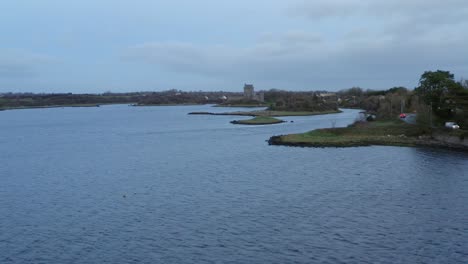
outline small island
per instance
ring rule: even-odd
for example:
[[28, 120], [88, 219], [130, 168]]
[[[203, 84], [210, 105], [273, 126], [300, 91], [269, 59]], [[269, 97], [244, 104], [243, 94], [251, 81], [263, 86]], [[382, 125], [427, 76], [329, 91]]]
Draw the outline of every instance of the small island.
[[236, 120], [229, 122], [233, 124], [250, 125], [266, 125], [277, 124], [287, 122], [273, 117], [263, 116], [258, 116], [251, 119], [245, 120]]

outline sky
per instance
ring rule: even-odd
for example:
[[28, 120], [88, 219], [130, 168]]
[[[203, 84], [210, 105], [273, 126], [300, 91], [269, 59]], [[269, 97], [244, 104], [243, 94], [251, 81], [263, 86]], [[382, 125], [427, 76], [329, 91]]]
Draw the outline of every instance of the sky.
[[449, 70], [458, 78], [468, 78], [468, 0], [238, 0], [234, 1], [216, 0], [6, 0], [0, 2], [0, 92], [62, 92], [85, 93], [152, 91], [175, 89], [190, 91], [240, 91], [245, 83], [253, 83], [257, 90], [277, 89], [294, 90], [324, 90], [335, 91], [356, 86], [366, 89], [387, 89], [395, 86], [416, 87], [422, 72], [430, 70]]

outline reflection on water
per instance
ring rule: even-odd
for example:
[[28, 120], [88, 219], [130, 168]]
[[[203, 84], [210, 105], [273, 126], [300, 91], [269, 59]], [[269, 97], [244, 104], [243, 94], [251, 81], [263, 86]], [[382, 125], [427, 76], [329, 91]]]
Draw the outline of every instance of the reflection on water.
[[234, 126], [228, 122], [239, 117], [219, 116], [188, 116], [191, 111], [227, 111], [206, 106], [174, 107], [144, 107], [106, 106], [99, 108], [76, 108], [5, 111], [0, 113], [0, 263], [292, 263], [337, 263], [464, 263], [468, 256], [468, 157], [466, 153], [434, 149], [392, 147], [330, 148], [321, 149], [268, 146], [265, 140], [272, 135], [301, 132], [331, 125], [344, 126], [354, 121], [358, 111], [348, 110], [341, 114], [307, 117], [285, 117], [295, 122], [269, 126]]

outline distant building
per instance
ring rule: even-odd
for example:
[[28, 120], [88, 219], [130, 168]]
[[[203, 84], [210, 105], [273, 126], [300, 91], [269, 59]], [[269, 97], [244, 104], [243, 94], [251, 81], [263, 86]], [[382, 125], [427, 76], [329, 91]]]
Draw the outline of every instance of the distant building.
[[249, 100], [254, 100], [262, 102], [264, 102], [264, 93], [262, 92], [256, 94], [254, 90], [254, 86], [251, 84], [245, 84], [244, 87], [244, 99]]
[[315, 95], [322, 99], [324, 103], [325, 102], [336, 102], [340, 103], [341, 101], [341, 100], [336, 93], [326, 92], [322, 92], [324, 93], [316, 93]]
[[254, 92], [254, 86], [251, 84], [245, 84], [244, 87], [244, 98], [250, 100], [254, 100], [255, 93]]
[[330, 93], [324, 92], [326, 93], [319, 93], [318, 95], [323, 98], [337, 97], [335, 96], [337, 96], [336, 93]]

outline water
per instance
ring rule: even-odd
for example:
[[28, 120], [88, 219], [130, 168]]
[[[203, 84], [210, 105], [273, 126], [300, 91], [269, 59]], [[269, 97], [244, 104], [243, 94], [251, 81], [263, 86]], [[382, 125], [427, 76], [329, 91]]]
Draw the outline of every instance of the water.
[[228, 122], [243, 117], [221, 116], [188, 116], [190, 111], [227, 111], [206, 106], [162, 107], [131, 107], [119, 105], [96, 108], [68, 108], [0, 111], [0, 263], [468, 263], [468, 154], [442, 150], [394, 147], [329, 148], [323, 149], [268, 146], [265, 141], [272, 135], [300, 132], [322, 127], [343, 126], [352, 123], [358, 111], [348, 110], [341, 114], [307, 117], [286, 117], [296, 122], [269, 126], [235, 126]]

